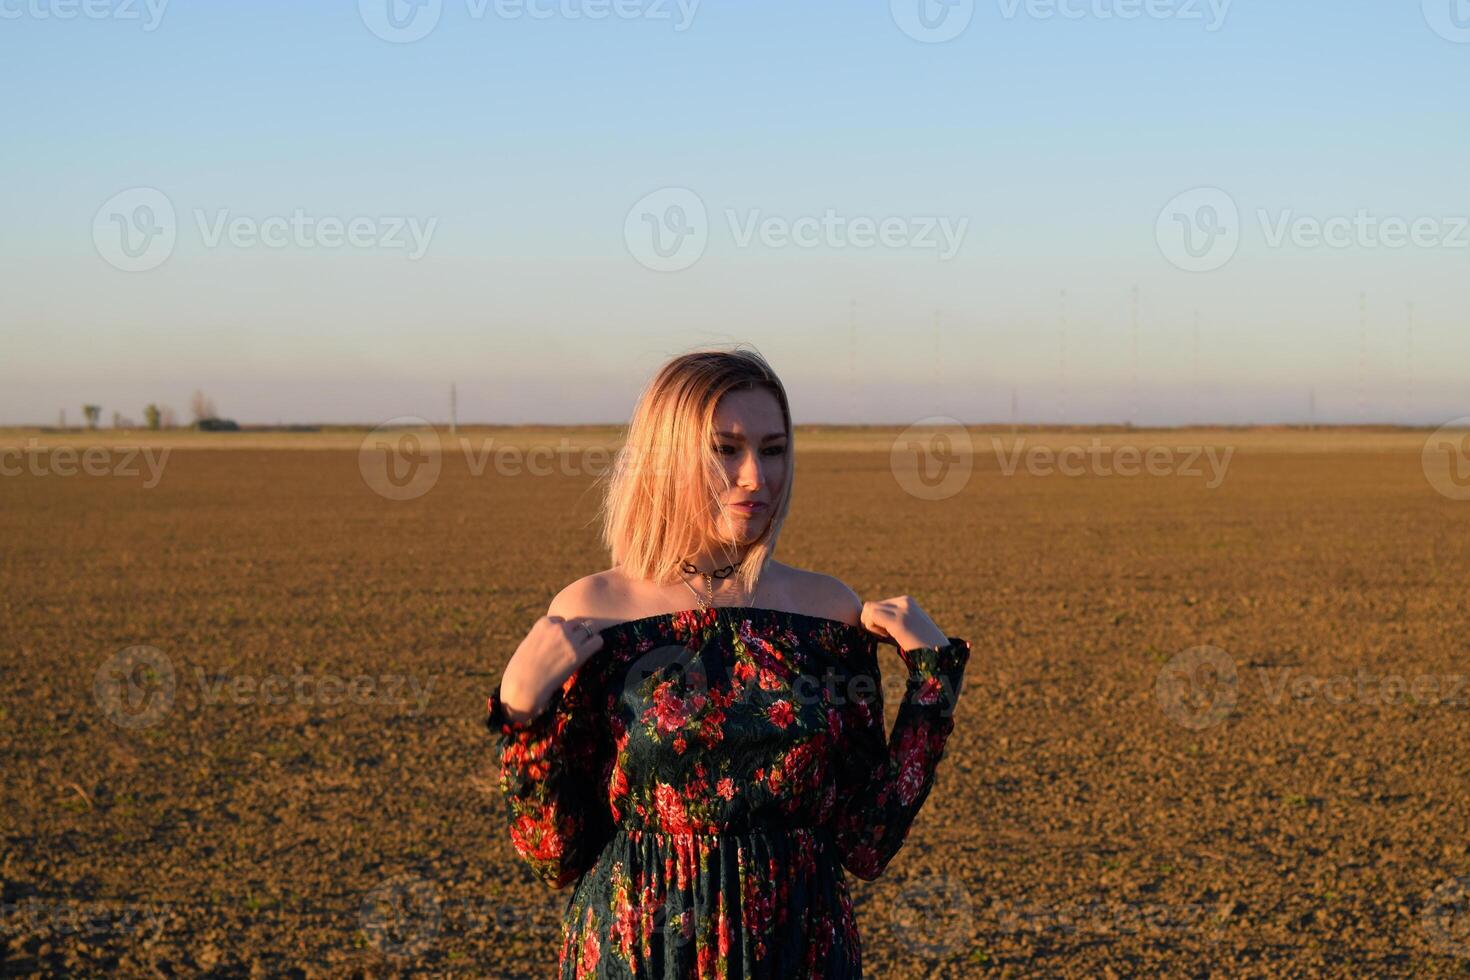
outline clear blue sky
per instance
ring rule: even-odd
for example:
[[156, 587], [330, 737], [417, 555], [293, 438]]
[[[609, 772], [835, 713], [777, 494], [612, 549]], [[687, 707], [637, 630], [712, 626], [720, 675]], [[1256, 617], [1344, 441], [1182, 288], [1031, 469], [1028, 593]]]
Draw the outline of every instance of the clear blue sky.
[[[1157, 422], [1302, 420], [1313, 390], [1318, 419], [1440, 422], [1470, 412], [1470, 233], [1455, 222], [1468, 214], [1470, 27], [1458, 34], [1453, 0], [1300, 2], [1151, 0], [1158, 17], [1118, 18], [1119, 0], [1065, 0], [1070, 17], [1011, 0], [977, 1], [967, 27], [950, 41], [926, 44], [904, 33], [905, 4], [705, 0], [687, 21], [676, 0], [617, 0], [629, 17], [588, 18], [599, 0], [524, 0], [549, 17], [505, 16], [476, 0], [444, 0], [426, 37], [401, 44], [374, 35], [384, 0], [226, 3], [157, 0], [88, 0], [98, 17], [63, 18], [69, 0], [0, 0], [0, 77], [6, 85], [0, 207], [0, 423], [49, 423], [88, 400], [137, 419], [149, 400], [183, 411], [197, 386], [240, 421], [377, 421], [398, 415], [444, 416], [448, 382], [458, 382], [462, 420], [620, 421], [647, 372], [666, 354], [703, 342], [750, 340], [774, 360], [806, 421], [906, 421], [941, 413], [976, 422], [1008, 418], [1013, 389], [1022, 418]], [[1220, 188], [1239, 209], [1239, 246], [1218, 269], [1185, 272], [1158, 224], [1167, 203], [1193, 188]], [[654, 272], [638, 259], [636, 201], [669, 186], [691, 190], [705, 208], [706, 248], [686, 269]], [[135, 187], [162, 194], [174, 211], [175, 241], [156, 268], [123, 272], [105, 243], [110, 198]], [[1385, 249], [1356, 231], [1345, 249], [1270, 241], [1280, 221], [1328, 222], [1364, 213], [1369, 221], [1430, 219], [1422, 244]], [[242, 218], [253, 228], [298, 213], [307, 223], [371, 219], [370, 245], [330, 247], [294, 236], [280, 248], [210, 239], [219, 222]], [[897, 218], [901, 245], [860, 248], [841, 236], [808, 248], [739, 237], [751, 220], [774, 219], [778, 232], [830, 212], [841, 225]], [[937, 218], [967, 224], [952, 258], [915, 244]], [[382, 243], [400, 217], [428, 230], [420, 257]], [[1139, 287], [1136, 360], [1129, 297]]]

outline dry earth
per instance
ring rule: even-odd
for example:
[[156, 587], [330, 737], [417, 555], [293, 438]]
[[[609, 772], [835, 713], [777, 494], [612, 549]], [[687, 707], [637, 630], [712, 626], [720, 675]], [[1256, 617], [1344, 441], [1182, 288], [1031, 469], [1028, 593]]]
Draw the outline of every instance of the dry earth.
[[[1470, 974], [1470, 504], [1436, 492], [1420, 465], [1425, 433], [1111, 432], [1103, 445], [1235, 449], [1223, 474], [1116, 475], [1112, 453], [1070, 477], [1015, 451], [1009, 434], [976, 433], [972, 475], [960, 489], [891, 465], [892, 432], [808, 433], [782, 557], [841, 576], [866, 598], [910, 592], [975, 648], [954, 735], [933, 796], [883, 879], [851, 882], [872, 977], [1187, 975], [1199, 976], [1460, 975]], [[357, 434], [281, 435], [224, 453], [179, 434], [158, 477], [37, 471], [0, 476], [1, 971], [18, 974], [551, 976], [562, 901], [514, 858], [478, 712], [518, 639], [560, 584], [604, 564], [594, 533], [593, 459], [568, 449], [539, 477], [525, 471], [530, 447], [605, 445], [605, 432], [483, 431], [468, 437], [521, 448], [473, 472], [478, 457], [446, 452], [435, 483], [414, 500], [385, 500], [361, 475]], [[97, 445], [102, 438], [4, 432], [0, 445], [29, 447]], [[1089, 433], [1026, 433], [1027, 447], [1088, 444]]]

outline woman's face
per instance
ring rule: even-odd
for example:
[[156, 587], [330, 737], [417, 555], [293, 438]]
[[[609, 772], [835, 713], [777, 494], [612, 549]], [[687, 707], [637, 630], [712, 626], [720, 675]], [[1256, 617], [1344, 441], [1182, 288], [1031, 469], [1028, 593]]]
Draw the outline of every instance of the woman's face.
[[715, 518], [716, 539], [722, 544], [748, 545], [758, 540], [769, 524], [788, 477], [790, 447], [779, 402], [773, 393], [764, 389], [730, 391], [717, 403], [715, 415], [715, 447], [730, 482]]

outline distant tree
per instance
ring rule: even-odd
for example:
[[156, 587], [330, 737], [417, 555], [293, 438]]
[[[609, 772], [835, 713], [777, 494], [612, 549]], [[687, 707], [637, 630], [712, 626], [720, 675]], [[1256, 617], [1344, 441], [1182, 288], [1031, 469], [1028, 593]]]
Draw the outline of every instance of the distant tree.
[[161, 415], [159, 407], [153, 403], [149, 403], [144, 410], [144, 414], [146, 427], [150, 430], [156, 431], [160, 429]]
[[86, 419], [88, 428], [94, 429], [97, 428], [101, 410], [100, 406], [92, 404], [82, 406], [83, 414]]
[[190, 407], [195, 421], [216, 418], [218, 413], [214, 404], [201, 390], [196, 390], [191, 399]]

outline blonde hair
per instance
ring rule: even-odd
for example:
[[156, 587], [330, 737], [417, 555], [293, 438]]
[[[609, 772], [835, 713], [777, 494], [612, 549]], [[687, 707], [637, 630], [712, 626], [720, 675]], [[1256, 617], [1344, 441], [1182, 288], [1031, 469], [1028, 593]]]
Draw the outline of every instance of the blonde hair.
[[750, 544], [738, 568], [738, 579], [747, 596], [753, 589], [774, 548], [788, 510], [794, 473], [791, 417], [785, 388], [764, 358], [752, 348], [738, 347], [726, 350], [700, 350], [675, 357], [663, 365], [641, 393], [607, 483], [603, 507], [603, 539], [615, 563], [632, 577], [663, 583], [678, 581], [681, 562], [705, 545], [713, 533], [715, 515], [730, 481], [716, 451], [715, 412], [721, 398], [733, 390], [768, 390], [780, 404], [788, 443], [786, 477], [778, 499], [773, 501], [771, 520], [759, 538]]

